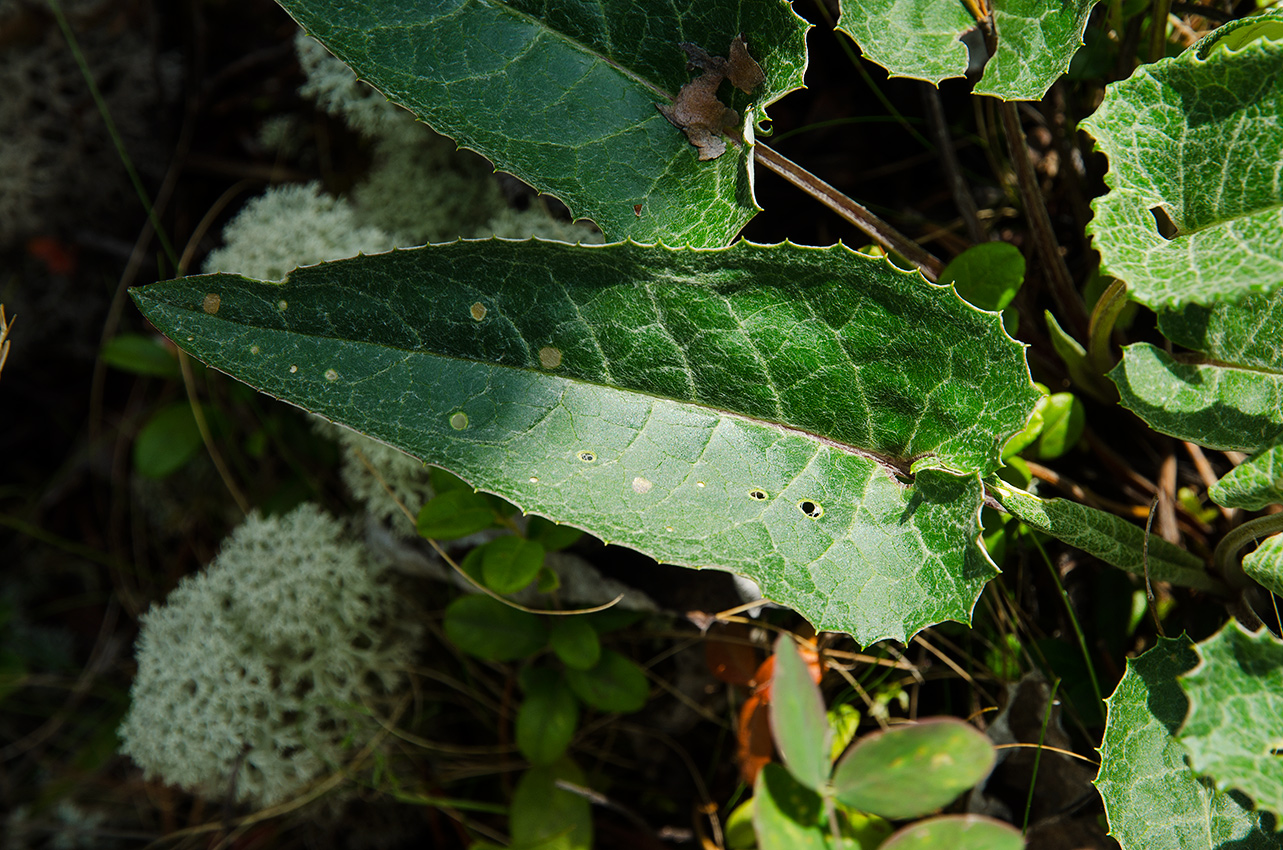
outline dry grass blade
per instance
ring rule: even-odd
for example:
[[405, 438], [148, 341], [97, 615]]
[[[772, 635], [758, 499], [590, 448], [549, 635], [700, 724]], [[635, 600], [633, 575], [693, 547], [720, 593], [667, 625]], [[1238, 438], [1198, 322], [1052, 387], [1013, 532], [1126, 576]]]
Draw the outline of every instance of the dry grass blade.
[[12, 319], [6, 319], [3, 305], [0, 303], [0, 374], [2, 372], [10, 350], [11, 342], [9, 339], [9, 334], [16, 318]]

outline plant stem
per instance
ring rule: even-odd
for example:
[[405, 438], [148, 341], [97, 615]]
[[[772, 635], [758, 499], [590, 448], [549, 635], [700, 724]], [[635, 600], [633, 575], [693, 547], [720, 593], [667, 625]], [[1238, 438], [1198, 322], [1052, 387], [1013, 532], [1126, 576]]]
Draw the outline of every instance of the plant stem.
[[757, 161], [830, 208], [872, 238], [887, 251], [897, 253], [914, 265], [930, 281], [935, 282], [943, 269], [942, 262], [911, 239], [829, 184], [764, 144], [758, 143], [753, 147]]
[[1103, 375], [1111, 366], [1110, 343], [1114, 326], [1118, 317], [1128, 302], [1126, 286], [1122, 280], [1115, 280], [1100, 297], [1090, 317], [1087, 348], [1088, 364], [1096, 374]]
[[1072, 335], [1079, 339], [1087, 338], [1088, 322], [1085, 307], [1074, 287], [1073, 281], [1056, 240], [1030, 156], [1016, 103], [1002, 101], [998, 106], [1012, 162], [1016, 171], [1017, 181], [1036, 248], [1044, 266], [1052, 296], [1061, 318], [1070, 326]]
[[1245, 523], [1227, 534], [1217, 546], [1214, 553], [1214, 561], [1224, 580], [1232, 587], [1239, 589], [1248, 585], [1246, 578], [1243, 574], [1240, 561], [1237, 556], [1238, 552], [1249, 543], [1283, 530], [1283, 513], [1277, 513], [1256, 518]]
[[1041, 755], [1047, 727], [1050, 722], [1051, 713], [1055, 703], [1055, 698], [1061, 681], [1058, 677], [1053, 684], [1047, 700], [1047, 706], [1035, 754], [1034, 762], [1021, 832], [1025, 835], [1027, 831]]
[[1148, 56], [1149, 62], [1155, 62], [1164, 57], [1166, 51], [1168, 18], [1173, 0], [1153, 0], [1151, 8], [1151, 23]]
[[1103, 703], [1104, 699], [1088, 647], [1086, 639], [1068, 594], [1065, 589], [1055, 566], [1038, 540], [1036, 534], [1030, 531], [1027, 537], [1033, 541], [1048, 568], [1060, 596], [1064, 604], [1070, 621], [1075, 633], [1095, 696], [1098, 702]]

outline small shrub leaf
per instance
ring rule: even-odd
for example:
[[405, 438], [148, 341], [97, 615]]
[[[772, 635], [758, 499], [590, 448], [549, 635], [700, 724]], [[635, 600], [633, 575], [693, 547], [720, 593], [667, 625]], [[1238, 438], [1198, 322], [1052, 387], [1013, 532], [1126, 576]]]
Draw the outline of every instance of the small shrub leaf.
[[481, 568], [484, 584], [499, 594], [514, 593], [530, 584], [535, 578], [543, 564], [545, 552], [540, 544], [515, 535], [507, 535], [488, 542], [482, 545]]
[[462, 651], [484, 660], [509, 661], [531, 656], [544, 647], [547, 641], [547, 630], [538, 616], [511, 607], [491, 597], [483, 595], [467, 595], [454, 600], [445, 610], [444, 627], [447, 637]]
[[464, 537], [491, 527], [495, 521], [494, 511], [484, 495], [466, 490], [451, 490], [430, 499], [420, 511], [417, 521], [417, 530], [422, 537], [440, 540], [449, 540]]
[[515, 740], [522, 755], [535, 765], [551, 765], [563, 756], [577, 728], [579, 717], [579, 702], [562, 677], [555, 671], [542, 669], [525, 681], [526, 693], [517, 714], [515, 726]]
[[890, 819], [919, 818], [946, 805], [984, 778], [992, 767], [995, 755], [992, 745], [984, 735], [964, 722], [953, 718], [934, 718], [910, 725], [898, 726], [868, 735], [858, 741], [836, 766], [833, 777], [834, 796], [844, 805]]
[[549, 643], [553, 651], [567, 667], [579, 670], [590, 670], [600, 662], [602, 650], [598, 634], [586, 618], [579, 616], [563, 616], [555, 619], [550, 632]]
[[833, 733], [827, 719], [823, 698], [806, 663], [802, 659], [791, 635], [785, 633], [778, 638], [775, 645], [775, 662], [769, 707], [771, 733], [786, 767], [801, 784], [817, 792], [824, 788], [829, 778], [831, 765], [829, 757]]
[[908, 826], [895, 833], [880, 846], [879, 850], [974, 850], [1022, 850], [1026, 845], [1021, 833], [1011, 825], [995, 819], [978, 815], [952, 815], [927, 819]]
[[571, 689], [585, 704], [606, 712], [628, 713], [638, 711], [645, 705], [649, 692], [649, 683], [641, 669], [628, 658], [612, 650], [604, 650], [596, 666], [589, 670], [578, 670], [571, 668], [566, 671], [566, 679]]

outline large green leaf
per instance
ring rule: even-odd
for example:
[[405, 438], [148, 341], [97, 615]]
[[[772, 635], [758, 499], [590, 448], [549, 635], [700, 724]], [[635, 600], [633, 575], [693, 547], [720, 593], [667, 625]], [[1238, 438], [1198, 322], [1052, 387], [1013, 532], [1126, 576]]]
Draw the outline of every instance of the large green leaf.
[[691, 77], [680, 42], [692, 42], [713, 55], [726, 56], [731, 40], [740, 33], [767, 76], [750, 99], [738, 93], [731, 102], [752, 123], [767, 105], [800, 86], [807, 61], [804, 37], [807, 25], [783, 0], [713, 0], [678, 10], [671, 4], [633, 0], [437, 0], [433, 2], [278, 0], [306, 31], [393, 101], [408, 108], [433, 129], [490, 158], [494, 165], [563, 200], [576, 216], [593, 219], [609, 237], [713, 247], [728, 243], [757, 209], [752, 188], [752, 154], [744, 143], [714, 161], [700, 162], [688, 139], [656, 110], [656, 103], [666, 104]]
[[[1277, 164], [1283, 160], [1283, 42], [1258, 40], [1237, 50], [1215, 49], [1215, 34], [1179, 55], [1138, 69], [1130, 78], [1110, 85], [1099, 109], [1081, 124], [1109, 157], [1108, 193], [1092, 202], [1096, 217], [1089, 226], [1107, 272], [1126, 281], [1134, 299], [1155, 308], [1189, 302], [1206, 303], [1273, 288], [1283, 281], [1283, 182], [1278, 179]], [[1159, 208], [1175, 229], [1163, 236], [1154, 211]]]
[[[965, 620], [994, 568], [978, 543], [982, 474], [997, 467], [1004, 439], [1021, 429], [1037, 399], [1020, 346], [1004, 334], [998, 316], [971, 308], [951, 290], [839, 246], [822, 249], [740, 243], [719, 251], [676, 250], [627, 244], [599, 247], [489, 241], [436, 246], [303, 268], [279, 286], [224, 275], [190, 278], [133, 291], [147, 318], [192, 354], [243, 381], [444, 467], [530, 511], [568, 523], [671, 563], [731, 570], [754, 578], [768, 598], [796, 608], [821, 628], [848, 631], [864, 642], [908, 635], [941, 619]], [[219, 294], [217, 313], [203, 310], [210, 292]]]
[[1121, 402], [1157, 431], [1215, 449], [1252, 452], [1283, 438], [1283, 375], [1228, 365], [1182, 362], [1156, 346], [1141, 342], [1125, 348], [1123, 359], [1108, 375], [1118, 388]]
[[1189, 715], [1179, 735], [1195, 770], [1209, 776], [1219, 790], [1236, 789], [1250, 795], [1258, 809], [1265, 809], [1277, 815], [1283, 811], [1283, 697], [1283, 643], [1263, 629], [1253, 635], [1232, 619], [1220, 632], [1195, 647], [1201, 663], [1179, 681], [1190, 703]]
[[1095, 782], [1104, 803], [1111, 831], [1124, 850], [1215, 850], [1278, 850], [1282, 845], [1234, 796], [1217, 791], [1198, 778], [1187, 762], [1187, 753], [1175, 736], [1187, 713], [1188, 701], [1177, 683], [1177, 676], [1194, 668], [1198, 659], [1188, 638], [1159, 638], [1157, 647], [1127, 662], [1127, 671], [1108, 702], [1108, 718], [1100, 751], [1102, 764]]
[[[891, 75], [911, 77], [936, 83], [946, 78], [964, 77], [968, 66], [968, 49], [959, 39], [978, 24], [961, 0], [840, 0], [841, 15], [837, 27], [858, 43], [865, 57], [887, 68]], [[1039, 100], [1066, 69], [1080, 44], [1094, 0], [1065, 0], [1053, 4], [1039, 0], [992, 0], [993, 20], [997, 38], [996, 52], [988, 61], [974, 91], [1011, 100]]]
[[1047, 533], [1112, 565], [1131, 573], [1196, 588], [1211, 590], [1223, 589], [1221, 583], [1209, 574], [1202, 558], [1153, 536], [1146, 542], [1144, 529], [1114, 515], [1065, 499], [1042, 499], [992, 477], [987, 483], [998, 500], [1012, 515], [1034, 528]]

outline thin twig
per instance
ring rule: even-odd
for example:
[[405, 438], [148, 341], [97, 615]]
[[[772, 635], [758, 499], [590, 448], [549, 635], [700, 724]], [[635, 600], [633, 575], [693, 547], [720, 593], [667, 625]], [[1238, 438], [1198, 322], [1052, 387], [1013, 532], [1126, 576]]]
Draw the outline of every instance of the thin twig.
[[918, 268], [927, 279], [933, 282], [939, 278], [943, 265], [940, 260], [886, 222], [826, 182], [762, 143], [753, 146], [756, 160], [828, 207], [868, 235], [887, 251], [897, 253]]
[[920, 86], [921, 98], [925, 107], [929, 128], [935, 139], [936, 146], [954, 202], [962, 218], [971, 241], [978, 244], [989, 239], [979, 218], [978, 208], [969, 186], [962, 174], [956, 152], [949, 134], [939, 90], [929, 83], [922, 82]]
[[248, 514], [251, 507], [246, 497], [235, 481], [221, 453], [215, 444], [196, 390], [195, 380], [189, 356], [179, 348], [178, 353], [179, 363], [189, 402], [201, 439], [216, 469], [226, 488], [242, 512]]
[[1016, 104], [1011, 102], [999, 102], [998, 107], [1011, 159], [1014, 166], [1027, 220], [1060, 318], [1069, 325], [1076, 339], [1088, 339], [1088, 321], [1085, 306], [1075, 289], [1073, 281], [1056, 239], [1029, 152], [1027, 143]]

